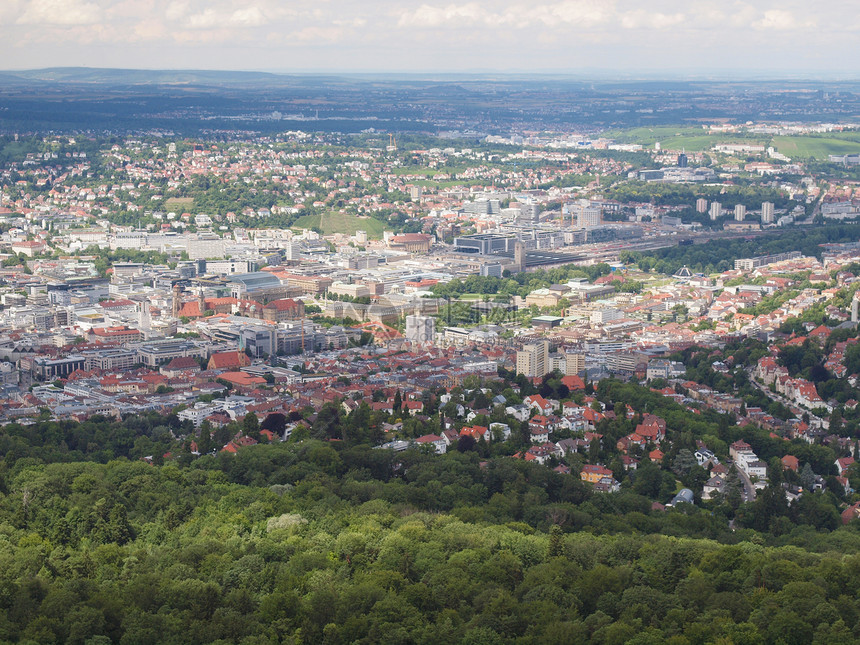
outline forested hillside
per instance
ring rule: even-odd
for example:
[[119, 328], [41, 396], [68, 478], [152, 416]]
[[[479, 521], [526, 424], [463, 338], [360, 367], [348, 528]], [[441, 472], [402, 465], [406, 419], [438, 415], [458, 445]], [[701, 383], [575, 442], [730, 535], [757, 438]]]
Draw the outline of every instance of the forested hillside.
[[310, 440], [297, 444], [261, 445], [189, 463], [154, 466], [138, 460], [44, 464], [38, 457], [5, 458], [0, 499], [0, 641], [52, 643], [575, 643], [841, 643], [853, 641], [860, 614], [860, 534], [849, 526], [826, 534], [807, 525], [779, 538], [747, 529], [729, 530], [723, 519], [695, 509], [654, 512], [648, 500], [632, 492], [595, 496], [579, 480], [536, 465], [504, 458], [484, 460], [475, 452], [437, 456], [414, 451], [396, 453]]

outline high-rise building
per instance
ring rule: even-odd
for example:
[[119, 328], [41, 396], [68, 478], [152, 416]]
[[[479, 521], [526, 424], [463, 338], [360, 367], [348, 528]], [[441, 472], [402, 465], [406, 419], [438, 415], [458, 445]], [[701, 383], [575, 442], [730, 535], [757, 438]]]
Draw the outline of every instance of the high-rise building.
[[746, 207], [742, 204], [737, 204], [734, 209], [734, 219], [739, 222], [743, 222], [745, 219], [746, 211]]
[[530, 378], [544, 377], [549, 371], [549, 344], [546, 340], [533, 344], [525, 345], [522, 350], [517, 352], [517, 373]]
[[763, 202], [761, 206], [761, 221], [763, 224], [770, 223], [774, 223], [774, 204], [770, 202]]
[[412, 185], [410, 188], [410, 197], [413, 202], [420, 202], [423, 194], [422, 186], [418, 185]]
[[688, 159], [686, 153], [680, 153], [677, 158], [677, 166], [680, 168], [688, 168]]
[[565, 371], [565, 375], [576, 375], [585, 370], [585, 354], [580, 354], [568, 353], [564, 355], [566, 360]]
[[705, 213], [708, 208], [708, 201], [703, 198], [699, 198], [696, 202], [696, 211], [699, 213]]
[[514, 262], [516, 271], [524, 271], [526, 267], [526, 260], [525, 245], [521, 241], [517, 241], [514, 246]]
[[524, 204], [520, 204], [520, 210], [524, 218], [529, 221], [535, 222], [539, 222], [540, 208], [538, 204], [526, 203]]
[[711, 221], [717, 220], [722, 214], [722, 207], [720, 203], [715, 201], [711, 203], [709, 211], [709, 216]]
[[572, 219], [578, 228], [584, 228], [592, 226], [600, 226], [602, 219], [602, 209], [598, 206], [594, 206], [587, 200], [583, 200], [576, 204], [572, 212], [573, 216]]
[[150, 303], [146, 301], [139, 303], [139, 326], [141, 331], [151, 331], [151, 320]]

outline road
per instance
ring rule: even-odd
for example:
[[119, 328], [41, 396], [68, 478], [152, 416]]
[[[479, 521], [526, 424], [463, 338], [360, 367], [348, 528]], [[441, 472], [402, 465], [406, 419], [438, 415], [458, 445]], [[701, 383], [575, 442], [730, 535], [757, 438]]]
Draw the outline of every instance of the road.
[[772, 400], [780, 402], [799, 418], [805, 413], [809, 415], [810, 422], [810, 426], [828, 429], [829, 425], [829, 420], [824, 419], [814, 414], [810, 411], [799, 408], [794, 402], [786, 398], [782, 395], [771, 391], [768, 387], [764, 386], [756, 381], [752, 372], [752, 368], [747, 368], [747, 373], [750, 383]]
[[743, 484], [743, 489], [742, 498], [743, 502], [753, 502], [756, 498], [756, 491], [751, 481], [744, 471], [738, 467], [736, 463], [733, 463], [732, 466], [737, 472]]

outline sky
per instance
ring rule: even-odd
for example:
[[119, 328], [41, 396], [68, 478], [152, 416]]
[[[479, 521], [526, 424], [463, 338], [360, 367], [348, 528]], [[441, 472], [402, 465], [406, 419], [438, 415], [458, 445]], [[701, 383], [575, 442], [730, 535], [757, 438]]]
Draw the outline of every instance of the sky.
[[0, 69], [19, 69], [68, 66], [159, 69], [208, 69], [298, 72], [541, 72], [586, 73], [590, 70], [611, 70], [623, 76], [643, 72], [670, 75], [677, 73], [707, 74], [716, 70], [744, 75], [763, 71], [778, 76], [815, 76], [819, 73], [857, 79], [860, 47], [860, 13], [854, 0], [271, 0], [0, 0]]

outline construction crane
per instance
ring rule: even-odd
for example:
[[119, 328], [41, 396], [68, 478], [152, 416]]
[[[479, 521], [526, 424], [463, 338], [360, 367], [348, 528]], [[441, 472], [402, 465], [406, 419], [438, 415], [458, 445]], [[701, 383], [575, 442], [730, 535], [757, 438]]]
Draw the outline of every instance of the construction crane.
[[394, 134], [390, 132], [389, 137], [389, 144], [386, 148], [387, 152], [397, 152], [396, 138]]

